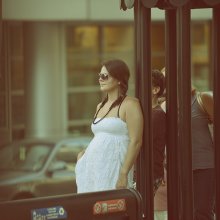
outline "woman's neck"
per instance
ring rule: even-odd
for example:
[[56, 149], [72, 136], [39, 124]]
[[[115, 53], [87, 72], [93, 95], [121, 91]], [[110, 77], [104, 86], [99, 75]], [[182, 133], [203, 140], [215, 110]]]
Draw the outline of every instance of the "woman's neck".
[[108, 102], [112, 103], [113, 102], [118, 99], [119, 93], [118, 95], [118, 91], [111, 91], [113, 92], [109, 92], [108, 95]]

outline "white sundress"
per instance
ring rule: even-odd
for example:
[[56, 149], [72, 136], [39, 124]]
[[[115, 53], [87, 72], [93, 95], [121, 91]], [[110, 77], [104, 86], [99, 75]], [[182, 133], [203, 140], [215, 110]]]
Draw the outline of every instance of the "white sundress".
[[[75, 169], [76, 175], [77, 191], [78, 193], [100, 191], [115, 189], [116, 184], [121, 166], [124, 160], [125, 155], [128, 147], [129, 141], [127, 125], [122, 119], [115, 117], [106, 117], [96, 124], [91, 125], [92, 132], [94, 133], [94, 137], [88, 146], [84, 154], [78, 161]], [[128, 174], [128, 187], [132, 187], [133, 183], [133, 167]], [[96, 121], [101, 119], [97, 118]]]

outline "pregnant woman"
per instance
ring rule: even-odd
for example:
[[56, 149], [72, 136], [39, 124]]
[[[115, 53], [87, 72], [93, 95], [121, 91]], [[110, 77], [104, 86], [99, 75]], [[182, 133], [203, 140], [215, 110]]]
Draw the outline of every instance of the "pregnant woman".
[[100, 191], [115, 189], [128, 188], [133, 186], [133, 167], [140, 150], [142, 142], [143, 126], [143, 116], [141, 107], [138, 99], [133, 97], [127, 96], [128, 84], [129, 77], [130, 75], [128, 67], [124, 61], [116, 59], [104, 62], [101, 68], [101, 71], [98, 76], [99, 76], [100, 89], [104, 94], [104, 98], [102, 102], [98, 104], [91, 128], [94, 135], [94, 137], [84, 152], [79, 152], [78, 159], [76, 166], [76, 175], [77, 191], [78, 193]]

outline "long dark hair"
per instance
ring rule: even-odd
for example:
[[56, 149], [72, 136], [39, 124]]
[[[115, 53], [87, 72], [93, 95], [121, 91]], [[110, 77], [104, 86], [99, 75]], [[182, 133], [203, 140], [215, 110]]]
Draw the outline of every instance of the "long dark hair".
[[[126, 95], [128, 88], [128, 83], [130, 75], [130, 73], [129, 69], [127, 65], [123, 60], [117, 59], [111, 59], [113, 60], [109, 60], [102, 63], [102, 66], [105, 66], [111, 76], [119, 81], [119, 96], [117, 100], [112, 104], [111, 108], [112, 108], [118, 105], [122, 102]], [[103, 101], [100, 107], [104, 106], [104, 105], [108, 100], [108, 95]]]

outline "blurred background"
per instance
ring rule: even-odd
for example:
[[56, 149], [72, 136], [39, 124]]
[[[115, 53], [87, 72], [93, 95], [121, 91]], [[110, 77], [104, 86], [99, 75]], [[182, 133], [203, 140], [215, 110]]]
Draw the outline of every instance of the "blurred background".
[[[26, 138], [37, 138], [53, 136], [91, 135], [90, 126], [97, 103], [102, 99], [98, 84], [98, 75], [102, 61], [112, 58], [120, 58], [126, 61], [131, 71], [129, 94], [134, 95], [135, 89], [135, 51], [133, 10], [120, 11], [120, 0], [114, 0], [11, 0], [1, 0], [2, 6], [1, 35], [1, 62], [0, 85], [0, 145], [5, 143]], [[211, 34], [211, 9], [192, 10], [191, 44], [192, 54], [192, 80], [195, 86], [202, 91], [212, 89], [212, 73], [210, 64]], [[152, 9], [152, 68], [162, 69], [165, 64], [165, 36], [164, 11], [159, 9]]]

